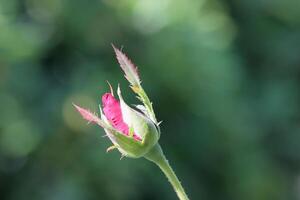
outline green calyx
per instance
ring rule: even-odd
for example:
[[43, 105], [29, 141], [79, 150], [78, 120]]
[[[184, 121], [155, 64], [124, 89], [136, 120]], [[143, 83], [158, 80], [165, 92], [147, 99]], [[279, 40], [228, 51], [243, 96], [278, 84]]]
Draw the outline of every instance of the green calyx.
[[159, 138], [158, 137], [158, 131], [155, 126], [151, 123], [152, 124], [145, 124], [146, 128], [146, 132], [144, 133], [144, 137], [141, 141], [136, 139], [132, 136], [128, 135], [124, 135], [124, 134], [119, 132], [114, 129], [106, 129], [106, 132], [114, 144], [122, 154], [124, 156], [130, 157], [133, 158], [138, 158], [143, 156], [149, 152], [152, 148], [153, 146], [157, 144]]

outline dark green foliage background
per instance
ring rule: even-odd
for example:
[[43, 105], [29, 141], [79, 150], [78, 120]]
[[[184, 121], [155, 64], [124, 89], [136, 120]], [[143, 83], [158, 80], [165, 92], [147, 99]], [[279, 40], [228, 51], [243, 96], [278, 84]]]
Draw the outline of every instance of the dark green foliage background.
[[159, 169], [144, 159], [135, 160], [126, 158], [120, 161], [120, 153], [116, 151], [106, 154], [104, 150], [111, 145], [101, 128], [86, 124], [72, 106], [73, 102], [96, 111], [102, 94], [108, 90], [106, 79], [115, 87], [120, 82], [126, 101], [134, 104], [138, 103], [131, 92], [116, 61], [110, 43], [120, 47], [138, 65], [144, 88], [153, 102], [159, 120], [163, 120], [160, 143], [192, 200], [300, 200], [300, 0], [231, 0], [227, 1], [215, 0], [8, 0], [0, 0], [0, 200], [149, 200], [176, 199], [175, 193]]

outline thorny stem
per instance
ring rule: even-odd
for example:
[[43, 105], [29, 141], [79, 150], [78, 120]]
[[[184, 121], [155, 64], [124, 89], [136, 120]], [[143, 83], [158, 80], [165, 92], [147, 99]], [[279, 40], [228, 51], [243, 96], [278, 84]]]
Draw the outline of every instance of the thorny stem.
[[158, 143], [152, 150], [145, 155], [145, 158], [157, 164], [167, 177], [169, 181], [173, 187], [177, 195], [180, 200], [189, 200], [189, 199], [182, 186], [179, 180], [169, 164], [169, 163], [164, 155], [162, 150]]

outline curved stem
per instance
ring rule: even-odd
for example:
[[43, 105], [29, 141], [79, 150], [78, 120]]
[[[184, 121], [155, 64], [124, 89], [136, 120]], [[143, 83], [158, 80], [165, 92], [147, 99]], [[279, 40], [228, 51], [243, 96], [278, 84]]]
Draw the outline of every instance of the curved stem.
[[189, 199], [182, 186], [179, 180], [169, 164], [169, 163], [164, 155], [162, 150], [160, 146], [158, 144], [144, 156], [147, 159], [157, 164], [164, 173], [173, 187], [177, 195], [180, 200], [189, 200]]

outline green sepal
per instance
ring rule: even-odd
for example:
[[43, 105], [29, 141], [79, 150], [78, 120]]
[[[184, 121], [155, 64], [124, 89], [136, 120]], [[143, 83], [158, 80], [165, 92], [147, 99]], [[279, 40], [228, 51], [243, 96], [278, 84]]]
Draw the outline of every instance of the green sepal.
[[112, 139], [113, 142], [117, 147], [121, 153], [128, 157], [137, 158], [141, 157], [148, 153], [157, 142], [158, 138], [152, 135], [156, 133], [151, 133], [151, 131], [156, 131], [156, 129], [149, 129], [144, 138], [142, 141], [137, 140], [133, 137], [125, 135], [113, 129], [108, 130], [106, 129], [107, 132]]

